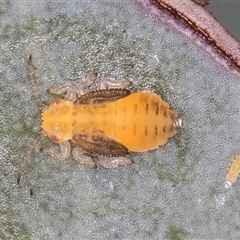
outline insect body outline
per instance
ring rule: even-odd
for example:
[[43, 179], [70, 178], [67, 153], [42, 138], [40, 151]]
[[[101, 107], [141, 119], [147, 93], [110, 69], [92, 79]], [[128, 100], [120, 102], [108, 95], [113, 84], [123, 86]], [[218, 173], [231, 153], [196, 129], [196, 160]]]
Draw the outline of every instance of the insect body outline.
[[[132, 160], [128, 158], [129, 152], [142, 152], [154, 149], [166, 143], [168, 139], [176, 134], [176, 130], [183, 125], [183, 121], [177, 117], [176, 113], [169, 109], [169, 104], [164, 101], [157, 95], [151, 92], [144, 91], [131, 93], [127, 88], [132, 82], [128, 80], [122, 80], [102, 79], [97, 82], [97, 90], [88, 92], [87, 89], [95, 80], [98, 75], [94, 73], [74, 86], [68, 85], [48, 89], [48, 92], [58, 95], [66, 93], [64, 99], [58, 98], [54, 100], [47, 106], [43, 107], [42, 116], [42, 132], [43, 136], [47, 136], [52, 142], [59, 144], [60, 148], [60, 152], [55, 148], [44, 148], [40, 151], [61, 160], [67, 159], [70, 155], [70, 145], [69, 141], [73, 141], [77, 145], [72, 152], [74, 159], [92, 168], [96, 168], [96, 164], [91, 157], [84, 155], [87, 153], [98, 156], [100, 165], [106, 168], [112, 168], [121, 165], [131, 164]], [[34, 76], [34, 69], [31, 54], [28, 63], [28, 78], [31, 84], [36, 101], [38, 106], [42, 107], [36, 88]], [[19, 184], [24, 167], [31, 152], [40, 137], [35, 138], [32, 145], [25, 155], [19, 169], [18, 176], [18, 182]]]
[[227, 187], [227, 189], [231, 187], [234, 182], [237, 182], [235, 181], [239, 178], [240, 170], [240, 155], [238, 155], [236, 154], [233, 158], [231, 164], [229, 166], [228, 172], [226, 176], [225, 187], [226, 189]]

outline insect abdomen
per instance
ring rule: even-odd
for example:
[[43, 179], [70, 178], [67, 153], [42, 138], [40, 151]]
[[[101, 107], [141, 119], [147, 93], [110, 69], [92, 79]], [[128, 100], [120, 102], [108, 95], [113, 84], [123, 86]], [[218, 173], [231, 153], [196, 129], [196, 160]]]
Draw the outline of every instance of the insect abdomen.
[[98, 107], [94, 107], [90, 106], [82, 108], [83, 107], [78, 106], [78, 124], [75, 124], [74, 128], [76, 132], [83, 132], [86, 134], [101, 134], [113, 139], [122, 144], [130, 151], [134, 151], [141, 152], [156, 148], [160, 145], [166, 143], [168, 137], [175, 135], [175, 129], [173, 125], [176, 118], [176, 114], [173, 111], [169, 110], [169, 105], [158, 96], [150, 92], [142, 92], [138, 93], [133, 93], [126, 97], [111, 103], [106, 104], [106, 106]]
[[113, 135], [116, 140], [120, 142], [124, 145], [131, 151], [144, 151], [156, 148], [160, 145], [166, 143], [168, 137], [175, 135], [175, 128], [173, 127], [173, 123], [175, 119], [175, 114], [169, 110], [169, 105], [165, 102], [158, 96], [150, 92], [142, 92], [138, 93], [134, 93], [125, 98], [115, 102], [116, 109], [121, 110], [116, 112], [116, 126], [114, 129]]

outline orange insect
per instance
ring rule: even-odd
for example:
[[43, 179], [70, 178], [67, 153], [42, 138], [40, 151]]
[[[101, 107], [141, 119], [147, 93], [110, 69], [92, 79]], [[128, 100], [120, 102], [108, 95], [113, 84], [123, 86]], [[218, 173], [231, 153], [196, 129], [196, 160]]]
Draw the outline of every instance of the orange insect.
[[[178, 127], [182, 126], [183, 121], [177, 118], [175, 112], [169, 109], [169, 104], [164, 101], [154, 93], [148, 92], [140, 92], [132, 93], [126, 88], [131, 82], [128, 80], [118, 80], [103, 79], [98, 82], [96, 91], [86, 92], [86, 87], [92, 84], [96, 78], [96, 74], [92, 74], [86, 79], [82, 81], [76, 86], [67, 85], [61, 87], [48, 89], [49, 93], [60, 94], [67, 92], [64, 99], [56, 99], [51, 102], [49, 106], [43, 108], [42, 117], [42, 127], [44, 136], [48, 136], [51, 141], [60, 145], [60, 152], [53, 148], [47, 148], [41, 149], [42, 152], [62, 160], [70, 156], [70, 139], [78, 145], [72, 152], [73, 157], [81, 163], [86, 164], [92, 168], [96, 167], [95, 162], [89, 157], [84, 155], [84, 152], [99, 156], [99, 164], [106, 168], [112, 168], [121, 165], [131, 164], [132, 160], [128, 158], [129, 152], [141, 152], [151, 150], [166, 143], [168, 138], [174, 136]], [[32, 60], [30, 55], [28, 69], [28, 77], [31, 83], [36, 100], [39, 106], [43, 106], [37, 94], [34, 79], [34, 68], [32, 64]], [[21, 164], [18, 176], [18, 184], [20, 179], [24, 167], [31, 152], [40, 137], [34, 139]]]
[[229, 166], [229, 171], [226, 177], [225, 187], [228, 188], [230, 188], [235, 181], [237, 180], [238, 176], [240, 173], [240, 156], [238, 155], [234, 155], [236, 156], [232, 159], [232, 163], [230, 167]]

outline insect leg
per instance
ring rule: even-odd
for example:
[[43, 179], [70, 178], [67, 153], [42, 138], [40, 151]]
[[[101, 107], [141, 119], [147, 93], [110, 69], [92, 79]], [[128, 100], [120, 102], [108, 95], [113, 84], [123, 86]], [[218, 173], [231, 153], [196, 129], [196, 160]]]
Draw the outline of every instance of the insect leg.
[[97, 167], [93, 160], [91, 159], [92, 158], [84, 155], [85, 151], [82, 149], [78, 147], [76, 147], [72, 152], [73, 158], [79, 162], [79, 163], [88, 165], [91, 168], [95, 168]]
[[97, 73], [93, 73], [88, 76], [88, 77], [81, 81], [79, 81], [78, 85], [76, 87], [77, 95], [78, 97], [86, 93], [86, 90], [85, 89], [91, 85], [93, 84], [96, 79], [97, 75]]
[[101, 80], [97, 83], [97, 88], [98, 90], [105, 89], [110, 89], [125, 88], [131, 84], [131, 81], [129, 80], [114, 80], [105, 78]]
[[97, 73], [93, 73], [91, 74], [86, 78], [80, 81], [79, 82], [77, 86], [78, 87], [80, 87], [82, 89], [86, 88], [93, 84], [97, 77]]
[[114, 168], [118, 166], [132, 164], [133, 162], [132, 160], [126, 157], [109, 157], [111, 158], [105, 157], [98, 157], [99, 159], [99, 164], [104, 167], [107, 168]]
[[54, 148], [43, 148], [39, 150], [45, 154], [47, 154], [60, 160], [63, 160], [67, 158], [68, 156], [69, 158], [70, 152], [70, 148], [71, 150], [70, 143], [67, 141], [63, 141], [65, 142], [59, 143], [60, 149], [61, 151], [60, 152], [58, 151]]
[[81, 81], [76, 85], [72, 85], [68, 84], [63, 86], [56, 87], [52, 87], [48, 89], [49, 94], [50, 93], [59, 95], [65, 93], [66, 91], [65, 100], [68, 101], [73, 102], [76, 100], [77, 96], [83, 95], [86, 92], [84, 88], [85, 88], [92, 84], [96, 78], [97, 74], [95, 73], [91, 75], [85, 79]]
[[59, 95], [65, 93], [66, 91], [65, 100], [68, 101], [72, 102], [76, 100], [76, 97], [77, 91], [74, 86], [70, 85], [63, 85], [65, 86], [54, 87], [56, 88], [52, 87], [47, 90], [50, 93]]

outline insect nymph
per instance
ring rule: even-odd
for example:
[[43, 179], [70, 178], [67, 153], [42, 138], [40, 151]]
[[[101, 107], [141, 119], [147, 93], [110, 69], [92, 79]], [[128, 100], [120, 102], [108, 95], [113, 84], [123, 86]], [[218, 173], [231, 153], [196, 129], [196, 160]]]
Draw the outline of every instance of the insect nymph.
[[[51, 142], [59, 144], [61, 152], [54, 148], [47, 148], [41, 149], [42, 152], [62, 160], [70, 156], [70, 140], [76, 143], [76, 147], [72, 152], [73, 157], [81, 163], [84, 163], [92, 168], [96, 168], [96, 164], [89, 156], [85, 156], [86, 153], [97, 155], [99, 160], [100, 165], [106, 168], [112, 168], [121, 165], [131, 164], [132, 160], [128, 158], [129, 152], [142, 152], [154, 149], [166, 143], [168, 138], [174, 136], [178, 127], [182, 127], [182, 120], [177, 118], [176, 113], [169, 109], [169, 104], [164, 101], [157, 95], [151, 92], [136, 92], [132, 93], [126, 88], [131, 82], [128, 80], [119, 80], [103, 79], [97, 82], [97, 90], [93, 91], [87, 92], [86, 88], [94, 82], [97, 74], [93, 74], [75, 86], [67, 85], [55, 88], [48, 89], [49, 93], [60, 94], [66, 92], [65, 99], [56, 99], [51, 102], [50, 105], [43, 108], [42, 117], [42, 132], [44, 136], [48, 136]], [[38, 97], [34, 80], [34, 70], [31, 55], [28, 64], [28, 77], [32, 85], [34, 94], [39, 106], [41, 102]], [[18, 184], [20, 179], [24, 167], [32, 149], [40, 137], [33, 141], [22, 162], [18, 175]]]
[[226, 178], [225, 186], [226, 188], [230, 188], [234, 182], [238, 179], [240, 172], [240, 157], [239, 155], [235, 155], [230, 166], [229, 165], [229, 170], [227, 175]]

